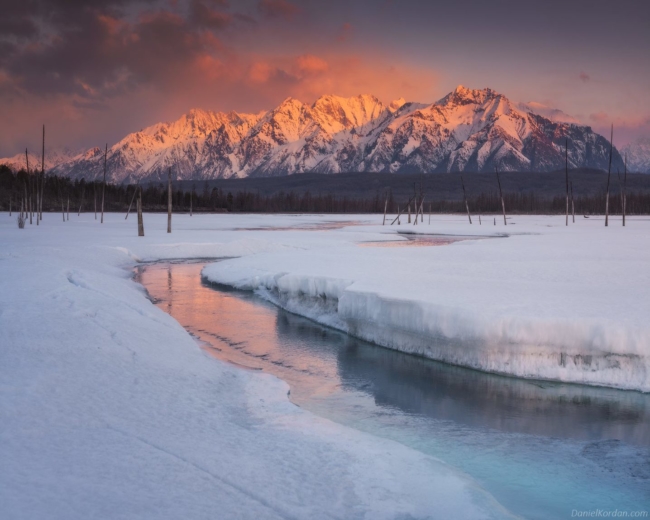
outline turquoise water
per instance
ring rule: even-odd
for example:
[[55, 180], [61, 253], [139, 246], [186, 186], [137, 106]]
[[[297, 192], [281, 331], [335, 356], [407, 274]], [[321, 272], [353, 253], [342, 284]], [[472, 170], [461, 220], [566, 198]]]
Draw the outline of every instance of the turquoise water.
[[363, 431], [390, 438], [438, 458], [468, 474], [512, 512], [531, 519], [569, 518], [584, 510], [650, 511], [650, 395], [633, 392], [508, 378], [455, 367], [377, 347], [284, 311], [251, 294], [217, 289], [200, 282], [201, 263], [151, 264], [138, 269], [137, 280], [144, 285], [154, 302], [177, 319], [206, 349], [220, 359], [255, 370], [265, 370], [290, 383], [292, 402], [319, 415]]

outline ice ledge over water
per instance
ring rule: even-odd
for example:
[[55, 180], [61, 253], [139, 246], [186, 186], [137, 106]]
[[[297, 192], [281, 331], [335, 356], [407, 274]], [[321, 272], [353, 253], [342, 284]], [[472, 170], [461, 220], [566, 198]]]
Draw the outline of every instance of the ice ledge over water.
[[527, 378], [561, 381], [650, 392], [649, 372], [650, 337], [647, 329], [623, 324], [607, 323], [603, 320], [565, 317], [508, 315], [504, 313], [478, 312], [474, 309], [392, 297], [368, 288], [368, 284], [352, 280], [283, 272], [274, 273], [246, 266], [239, 259], [206, 266], [203, 271], [204, 279], [210, 282], [253, 291], [283, 308], [379, 345], [441, 361], [485, 371]]

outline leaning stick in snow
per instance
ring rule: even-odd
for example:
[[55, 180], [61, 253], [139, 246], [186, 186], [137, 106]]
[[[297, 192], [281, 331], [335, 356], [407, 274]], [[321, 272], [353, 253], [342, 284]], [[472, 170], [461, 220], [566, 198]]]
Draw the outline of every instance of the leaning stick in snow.
[[79, 217], [83, 205], [85, 190], [85, 184], [82, 188], [82, 191], [80, 200], [80, 204], [78, 214]]
[[420, 215], [420, 222], [423, 223], [423, 209], [424, 195], [422, 195], [419, 211]]
[[469, 221], [470, 225], [472, 223], [468, 202], [466, 195], [466, 192], [462, 175], [460, 176], [462, 188], [463, 190], [464, 200]]
[[384, 210], [383, 221], [382, 225], [385, 225], [386, 217], [387, 207], [388, 199], [388, 195], [386, 195], [385, 202], [385, 206]]
[[138, 236], [144, 236], [143, 214], [142, 213], [142, 191], [140, 186], [140, 189], [136, 188], [139, 193], [137, 203], [138, 228]]
[[572, 182], [570, 182], [571, 203], [572, 209], [572, 215], [573, 223], [575, 223], [575, 208], [573, 191]]
[[507, 225], [505, 207], [504, 200], [502, 192], [498, 170], [495, 165], [495, 170], [497, 178], [500, 196], [503, 214], [504, 221], [504, 225]]
[[101, 222], [103, 225], [104, 215], [104, 207], [105, 197], [106, 177], [107, 155], [107, 142], [106, 144], [105, 152], [104, 165], [103, 182], [102, 189], [101, 212]]
[[478, 216], [479, 220], [479, 225], [482, 225], [481, 219], [481, 215], [479, 212]]
[[623, 190], [622, 213], [622, 225], [625, 226], [626, 222], [626, 193], [627, 171], [627, 154], [625, 154], [624, 167], [624, 175]]
[[128, 219], [129, 214], [132, 207], [132, 205], [136, 196], [136, 195], [138, 192], [139, 180], [136, 184], [133, 196], [127, 211], [125, 218], [125, 220]]
[[[392, 221], [391, 225], [392, 225], [396, 222], [400, 223], [399, 222], [399, 218], [402, 211], [399, 210], [399, 205], [398, 208], [398, 213], [394, 220]], [[412, 202], [413, 198], [412, 196], [408, 203], [409, 205], [409, 215], [410, 213], [410, 203]]]
[[608, 227], [609, 205], [609, 193], [611, 172], [611, 168], [613, 148], [613, 123], [611, 127], [610, 144], [610, 153], [609, 160], [608, 175], [606, 191], [605, 217], [605, 226]]
[[565, 144], [565, 170], [566, 192], [566, 212], [565, 225], [568, 226], [569, 206], [569, 188], [568, 165], [568, 139], [566, 139]]
[[167, 233], [171, 233], [172, 211], [172, 187], [171, 170], [170, 166], [168, 174], [168, 214]]
[[[396, 218], [398, 225], [401, 225], [401, 223], [399, 219], [400, 210], [399, 209], [399, 205], [397, 206], [398, 214]], [[391, 224], [392, 226], [392, 223]]]

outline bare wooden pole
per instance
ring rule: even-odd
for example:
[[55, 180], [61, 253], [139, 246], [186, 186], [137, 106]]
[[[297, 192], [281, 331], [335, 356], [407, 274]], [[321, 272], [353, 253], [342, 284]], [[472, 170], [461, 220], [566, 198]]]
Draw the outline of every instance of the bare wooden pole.
[[105, 193], [106, 179], [107, 157], [107, 144], [106, 142], [105, 153], [104, 164], [103, 183], [102, 188], [101, 211], [101, 222], [99, 223], [103, 224], [104, 218], [104, 211]]
[[44, 187], [45, 183], [44, 160], [44, 154], [45, 132], [45, 125], [43, 125], [42, 134], [42, 152], [41, 175], [41, 182], [40, 207], [40, 221], [43, 217], [43, 209]]
[[480, 212], [478, 215], [479, 219], [479, 225], [482, 225], [481, 216]]
[[627, 154], [625, 154], [624, 165], [624, 177], [623, 188], [622, 219], [622, 225], [625, 226], [626, 224], [626, 193], [627, 171]]
[[85, 184], [82, 188], [82, 191], [80, 200], [80, 204], [78, 214], [79, 217], [83, 205], [85, 192]]
[[605, 226], [608, 227], [609, 207], [609, 194], [610, 184], [611, 170], [613, 147], [613, 123], [611, 127], [610, 144], [610, 153], [609, 160], [608, 175], [606, 193], [605, 218]]
[[128, 218], [132, 205], [137, 193], [138, 193], [139, 181], [136, 184], [132, 199], [128, 208], [125, 218], [125, 220], [128, 219]]
[[68, 194], [67, 203], [67, 216], [66, 220], [69, 221], [70, 207], [70, 199]]
[[502, 208], [503, 213], [504, 225], [507, 225], [506, 215], [505, 208], [504, 200], [502, 191], [500, 181], [498, 170], [495, 165], [495, 170], [497, 178], [500, 196]]
[[408, 204], [408, 223], [411, 223], [411, 210], [410, 201]]
[[573, 191], [572, 182], [570, 182], [571, 203], [572, 209], [572, 218], [574, 224], [575, 222], [575, 207]]
[[29, 212], [28, 192], [26, 181], [24, 184], [24, 190], [25, 210], [25, 219], [27, 219], [27, 216]]
[[460, 176], [462, 188], [463, 190], [464, 200], [469, 221], [470, 224], [472, 224], [472, 221], [468, 204], [468, 201], [466, 196], [466, 192], [462, 175]]
[[64, 206], [63, 199], [61, 199], [62, 213], [62, 221], [65, 222], [65, 211]]
[[[399, 221], [400, 214], [403, 212], [399, 210], [399, 205], [398, 207], [398, 213], [394, 220], [391, 223], [392, 226], [395, 222], [401, 223]], [[410, 204], [413, 200], [414, 196], [413, 198], [412, 196], [408, 203], [410, 206]]]
[[138, 196], [137, 205], [138, 227], [138, 236], [144, 237], [144, 234], [143, 216], [142, 211], [142, 191], [141, 186], [138, 191], [137, 186], [135, 190], [139, 192]]
[[565, 170], [566, 192], [566, 212], [565, 225], [568, 226], [569, 206], [569, 188], [568, 165], [568, 139], [566, 139], [565, 144]]
[[172, 213], [172, 185], [171, 166], [168, 173], [168, 214], [167, 233], [171, 233]]
[[29, 220], [31, 226], [33, 223], [33, 218], [32, 195], [32, 190], [33, 192], [31, 178], [29, 176], [30, 172], [29, 168], [28, 153], [27, 147], [25, 151], [26, 163], [26, 169], [28, 176], [28, 178], [30, 178], [30, 182], [29, 207]]
[[385, 202], [384, 214], [383, 217], [383, 221], [382, 225], [385, 225], [387, 209], [388, 197], [387, 193], [386, 195]]

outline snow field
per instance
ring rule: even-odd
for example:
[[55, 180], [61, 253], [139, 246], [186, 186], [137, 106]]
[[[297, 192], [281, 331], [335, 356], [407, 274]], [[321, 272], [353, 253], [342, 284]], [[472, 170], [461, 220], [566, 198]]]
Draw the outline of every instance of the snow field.
[[[44, 225], [18, 230], [13, 218], [0, 214], [0, 394], [0, 500], [3, 518], [366, 518], [502, 518], [510, 515], [469, 479], [436, 460], [394, 442], [363, 434], [309, 414], [288, 402], [286, 384], [270, 376], [236, 368], [206, 356], [178, 323], [147, 300], [143, 289], [131, 280], [130, 267], [136, 262], [167, 258], [222, 257], [300, 254], [317, 249], [357, 248], [351, 244], [364, 236], [379, 239], [378, 233], [359, 230], [309, 231], [232, 231], [236, 227], [322, 222], [322, 217], [268, 216], [174, 216], [172, 235], [165, 234], [165, 215], [145, 215], [145, 238], [137, 238], [135, 220], [108, 213], [104, 226], [87, 214], [63, 223], [57, 214], [45, 215]], [[342, 283], [325, 281], [313, 289], [339, 295], [347, 290]], [[311, 291], [308, 279], [297, 284], [302, 290]]]

